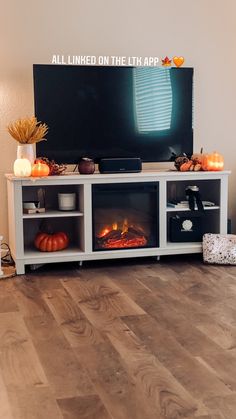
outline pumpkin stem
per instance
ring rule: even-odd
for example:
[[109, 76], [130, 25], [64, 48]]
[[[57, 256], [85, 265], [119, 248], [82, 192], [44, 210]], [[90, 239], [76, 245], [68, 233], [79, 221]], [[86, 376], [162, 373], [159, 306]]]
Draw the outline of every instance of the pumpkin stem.
[[203, 154], [203, 147], [201, 147], [200, 152], [200, 154]]

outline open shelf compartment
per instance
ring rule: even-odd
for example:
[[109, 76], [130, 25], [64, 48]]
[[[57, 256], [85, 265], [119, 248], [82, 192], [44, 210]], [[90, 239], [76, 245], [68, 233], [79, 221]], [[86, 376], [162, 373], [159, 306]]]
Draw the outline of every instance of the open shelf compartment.
[[[83, 232], [84, 230], [83, 221], [82, 217], [68, 217], [63, 219], [63, 224], [60, 218], [52, 218], [48, 221], [49, 220], [35, 219], [25, 219], [23, 227], [24, 235], [24, 249], [25, 255], [33, 254], [35, 256], [39, 255], [41, 258], [43, 253], [47, 257], [53, 257], [55, 254], [59, 256], [63, 254], [63, 252], [68, 254], [72, 252], [84, 252], [84, 236]], [[34, 245], [34, 240], [38, 232], [43, 231], [48, 231], [48, 230], [54, 233], [63, 231], [68, 235], [69, 239], [69, 244], [68, 248], [62, 251], [52, 252], [42, 252], [36, 249]]]
[[[23, 214], [23, 218], [41, 218], [58, 217], [65, 216], [63, 217], [74, 216], [82, 216], [84, 208], [83, 207], [83, 199], [80, 198], [83, 196], [83, 185], [54, 185], [53, 188], [50, 184], [45, 186], [26, 186], [22, 188], [22, 201], [40, 201], [40, 207], [45, 208], [45, 213]], [[58, 197], [59, 193], [76, 193], [76, 210], [72, 211], [63, 211], [59, 210]]]
[[167, 201], [166, 203], [167, 211], [172, 211], [173, 209], [167, 206], [169, 202], [178, 202], [187, 200], [185, 191], [188, 186], [197, 186], [199, 189], [199, 193], [202, 201], [209, 201], [215, 204], [213, 208], [218, 209], [220, 205], [220, 179], [208, 179], [200, 180], [196, 179], [192, 180], [192, 179], [189, 180], [167, 181]]

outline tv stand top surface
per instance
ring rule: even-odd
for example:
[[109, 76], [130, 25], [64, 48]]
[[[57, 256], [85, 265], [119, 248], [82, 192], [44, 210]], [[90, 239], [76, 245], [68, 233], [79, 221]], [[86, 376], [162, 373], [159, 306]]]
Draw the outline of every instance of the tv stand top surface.
[[70, 182], [79, 184], [88, 183], [104, 183], [113, 181], [115, 182], [122, 181], [120, 182], [139, 181], [155, 181], [163, 179], [168, 180], [178, 180], [211, 179], [230, 176], [231, 171], [211, 171], [185, 172], [181, 172], [171, 169], [167, 169], [166, 171], [160, 170], [143, 170], [142, 172], [134, 173], [124, 173], [102, 174], [96, 172], [90, 175], [83, 175], [73, 172], [67, 172], [66, 174], [58, 176], [38, 177], [17, 177], [12, 174], [7, 174], [5, 175], [8, 180], [14, 182], [21, 182], [25, 185], [41, 184], [45, 185], [50, 184], [69, 184]]

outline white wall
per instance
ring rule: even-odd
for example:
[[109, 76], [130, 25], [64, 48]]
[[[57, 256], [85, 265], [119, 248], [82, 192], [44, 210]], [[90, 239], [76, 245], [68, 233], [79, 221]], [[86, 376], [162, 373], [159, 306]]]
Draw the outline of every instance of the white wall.
[[5, 172], [11, 172], [16, 153], [16, 143], [9, 136], [5, 128], [8, 123], [20, 117], [33, 115], [32, 63], [50, 63], [53, 54], [87, 55], [166, 56], [183, 55], [186, 60], [186, 66], [193, 66], [195, 70], [195, 136], [194, 147], [197, 152], [202, 145], [206, 151], [217, 150], [225, 155], [226, 169], [231, 169], [229, 209], [231, 217], [236, 220], [236, 203], [234, 197], [234, 183], [236, 179], [236, 160], [234, 155], [236, 108], [236, 56], [235, 52], [236, 30], [235, 20], [236, 12], [236, 0], [119, 0], [42, 0], [38, 2], [30, 0], [8, 0], [1, 9], [0, 44], [0, 187], [1, 194], [0, 217], [0, 231], [7, 240], [7, 213]]

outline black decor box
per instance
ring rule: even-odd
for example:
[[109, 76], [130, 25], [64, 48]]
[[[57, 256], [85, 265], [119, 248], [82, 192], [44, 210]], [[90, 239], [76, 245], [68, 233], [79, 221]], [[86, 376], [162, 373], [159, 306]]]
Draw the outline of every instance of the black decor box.
[[186, 216], [174, 216], [170, 218], [170, 242], [201, 242], [203, 233], [202, 230], [202, 215], [188, 215]]

